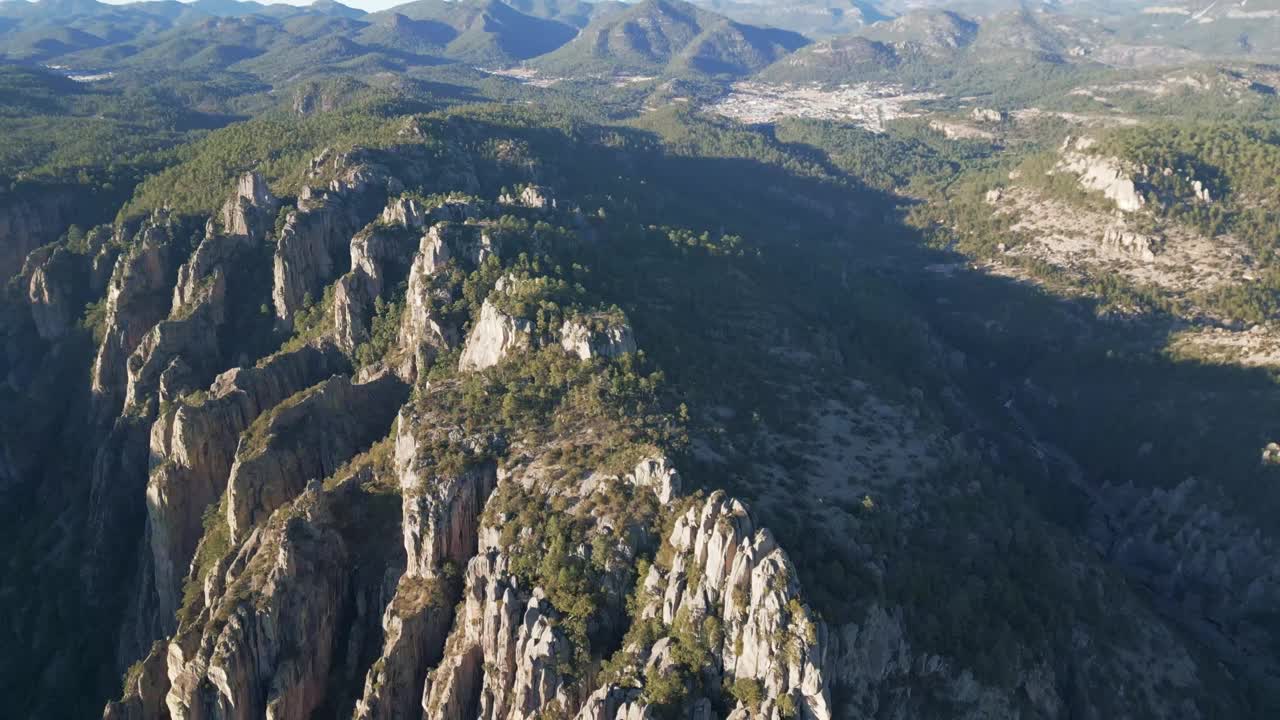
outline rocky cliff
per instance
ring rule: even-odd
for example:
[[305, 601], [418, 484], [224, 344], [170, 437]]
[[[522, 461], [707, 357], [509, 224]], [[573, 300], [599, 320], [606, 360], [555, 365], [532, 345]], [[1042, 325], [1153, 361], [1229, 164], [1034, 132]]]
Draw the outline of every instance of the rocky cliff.
[[19, 271], [29, 253], [41, 246], [54, 241], [66, 231], [77, 211], [80, 199], [71, 189], [55, 189], [8, 198], [0, 206], [0, 280], [7, 280]]
[[151, 429], [150, 447], [152, 464], [147, 490], [148, 528], [160, 612], [164, 618], [173, 618], [178, 608], [181, 585], [203, 530], [202, 517], [225, 491], [240, 436], [263, 412], [270, 410], [289, 397], [333, 375], [349, 370], [348, 362], [330, 345], [320, 344], [275, 356], [259, 367], [237, 368], [221, 374], [206, 392], [183, 397], [165, 407]]
[[337, 471], [341, 465], [383, 437], [407, 391], [397, 378], [388, 374], [365, 383], [354, 383], [345, 376], [336, 376], [290, 397], [255, 419], [241, 438], [227, 484], [226, 518], [233, 541], [241, 541], [276, 508], [286, 503], [311, 481], [323, 479]]

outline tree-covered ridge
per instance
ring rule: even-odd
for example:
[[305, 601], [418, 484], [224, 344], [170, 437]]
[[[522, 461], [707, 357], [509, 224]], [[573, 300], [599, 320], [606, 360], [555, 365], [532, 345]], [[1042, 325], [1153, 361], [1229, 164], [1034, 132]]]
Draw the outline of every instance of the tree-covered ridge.
[[104, 89], [84, 85], [46, 71], [13, 66], [0, 66], [0, 124], [9, 140], [0, 151], [0, 176], [6, 189], [20, 180], [49, 183], [76, 182], [87, 185], [117, 184], [131, 188], [145, 172], [151, 172], [169, 161], [171, 147], [230, 120], [223, 115], [200, 113], [177, 99], [169, 89], [132, 86]]
[[[1112, 154], [1149, 170], [1145, 175], [1163, 211], [1214, 234], [1225, 232], [1242, 233], [1259, 250], [1276, 247], [1276, 215], [1267, 213], [1280, 205], [1280, 133], [1271, 125], [1250, 125], [1227, 123], [1195, 125], [1160, 123], [1110, 133], [1099, 146], [1100, 152]], [[1196, 203], [1195, 182], [1208, 191], [1210, 203]]]

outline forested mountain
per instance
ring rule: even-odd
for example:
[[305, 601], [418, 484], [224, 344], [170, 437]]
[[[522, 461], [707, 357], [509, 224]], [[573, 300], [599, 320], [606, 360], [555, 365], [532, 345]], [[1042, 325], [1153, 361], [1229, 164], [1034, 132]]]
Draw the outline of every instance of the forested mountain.
[[443, 45], [442, 55], [467, 62], [484, 63], [508, 63], [544, 54], [564, 44], [576, 35], [574, 26], [555, 20], [527, 15], [498, 0], [464, 0], [456, 3], [443, 0], [419, 0], [396, 8], [389, 12], [442, 27], [446, 41]]
[[1212, 36], [1246, 22], [1252, 39], [1274, 22], [1267, 4], [1094, 3], [744, 2], [420, 1], [370, 14], [333, 2], [301, 7], [207, 0], [114, 6], [81, 0], [0, 5], [0, 615], [0, 685], [7, 717], [468, 719], [1257, 718], [1280, 717], [1280, 131], [1280, 72], [1260, 42], [1220, 44]]
[[742, 25], [679, 0], [643, 0], [633, 6], [592, 22], [572, 41], [537, 62], [538, 67], [553, 72], [581, 75], [597, 72], [654, 73], [693, 71], [711, 74], [747, 74], [806, 44], [807, 40], [796, 33]]

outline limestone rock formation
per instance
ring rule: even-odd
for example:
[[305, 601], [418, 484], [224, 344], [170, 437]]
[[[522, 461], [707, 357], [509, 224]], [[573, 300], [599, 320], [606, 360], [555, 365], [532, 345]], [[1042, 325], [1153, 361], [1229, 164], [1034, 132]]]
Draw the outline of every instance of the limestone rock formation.
[[[798, 709], [801, 717], [823, 719], [832, 717], [828, 671], [826, 667], [826, 630], [803, 602], [794, 567], [768, 531], [757, 527], [744, 505], [717, 490], [702, 504], [690, 508], [676, 523], [667, 541], [673, 553], [670, 568], [665, 571], [655, 564], [644, 582], [642, 617], [659, 619], [667, 628], [678, 622], [699, 622], [706, 617], [717, 617], [724, 627], [721, 646], [711, 648], [727, 683], [740, 681], [758, 683], [762, 693], [762, 711], [739, 704], [731, 717], [772, 717], [779, 706], [789, 704]], [[640, 660], [644, 665], [664, 648], [656, 643]]]
[[382, 623], [384, 643], [381, 655], [368, 672], [362, 696], [357, 705], [354, 716], [357, 720], [396, 719], [419, 715], [422, 690], [428, 670], [439, 663], [453, 616], [453, 608], [445, 601], [444, 581], [405, 576], [399, 582], [395, 596], [384, 612]]
[[280, 203], [271, 193], [265, 180], [259, 172], [253, 171], [243, 175], [238, 182], [233, 196], [223, 207], [221, 215], [223, 227], [227, 235], [262, 240], [274, 221]]
[[140, 663], [136, 673], [127, 677], [124, 696], [121, 701], [108, 703], [103, 715], [103, 720], [144, 720], [161, 717], [165, 714], [165, 698], [170, 688], [166, 662], [166, 649], [163, 643], [157, 643]]
[[[403, 531], [407, 558], [406, 577], [436, 578], [447, 561], [462, 568], [477, 552], [480, 514], [487, 499], [497, 485], [496, 466], [491, 462], [481, 460], [459, 471], [439, 472], [437, 463], [441, 460], [431, 455], [432, 445], [424, 444], [421, 435], [423, 431], [412, 407], [406, 407], [399, 415], [395, 457], [403, 504]], [[482, 458], [496, 441], [489, 437], [462, 440], [460, 450], [473, 457]]]
[[153, 215], [144, 224], [134, 241], [131, 251], [118, 260], [107, 290], [105, 328], [93, 369], [92, 389], [96, 395], [107, 396], [123, 389], [125, 378], [125, 363], [147, 332], [168, 314], [170, 293], [180, 258], [171, 246], [174, 228], [170, 220], [162, 215]]
[[1105, 232], [1101, 242], [1103, 249], [1110, 253], [1147, 264], [1154, 263], [1159, 242], [1156, 238], [1127, 230], [1124, 226], [1114, 226]]
[[247, 174], [240, 179], [232, 196], [223, 207], [221, 214], [223, 228], [219, 229], [212, 220], [206, 225], [204, 236], [190, 257], [179, 269], [170, 312], [176, 313], [195, 300], [203, 285], [209, 282], [216, 273], [232, 274], [243, 269], [234, 267], [237, 256], [248, 246], [264, 240], [274, 221], [279, 202], [270, 193], [263, 178], [257, 172]]
[[[461, 224], [452, 220], [434, 223], [421, 239], [409, 273], [407, 297], [399, 334], [399, 344], [407, 356], [401, 370], [403, 376], [411, 378], [422, 368], [428, 367], [438, 352], [450, 350], [458, 345], [462, 329], [457, 321], [444, 317], [433, 308], [453, 302], [455, 291], [437, 282], [440, 273], [452, 260], [468, 271], [473, 270], [490, 257], [502, 254], [501, 243], [483, 226]], [[461, 209], [471, 207], [464, 204], [447, 204], [441, 208]]]
[[304, 306], [307, 299], [318, 303], [323, 287], [347, 269], [345, 255], [352, 236], [387, 208], [387, 196], [402, 193], [403, 185], [370, 151], [356, 150], [341, 154], [328, 150], [312, 160], [308, 179], [315, 183], [327, 182], [327, 189], [318, 190], [309, 184], [299, 196], [296, 210], [289, 213], [277, 239], [273, 268], [273, 303], [280, 325], [291, 327], [293, 315]]
[[1006, 114], [1002, 111], [990, 108], [975, 107], [971, 113], [972, 119], [979, 122], [990, 123], [999, 123], [1004, 122], [1007, 118]]
[[479, 316], [466, 341], [459, 362], [459, 369], [466, 371], [482, 370], [496, 365], [512, 351], [530, 348], [532, 344], [533, 325], [529, 321], [512, 317], [499, 310], [493, 302], [487, 300], [483, 303]]
[[348, 547], [336, 529], [332, 501], [315, 482], [267, 525], [256, 529], [226, 566], [211, 574], [199, 622], [182, 631], [169, 645], [167, 662], [171, 688], [165, 700], [170, 718], [178, 720], [213, 717], [260, 717], [296, 720], [307, 718], [324, 702], [329, 673], [335, 661], [341, 619], [348, 595]]
[[78, 200], [74, 192], [62, 190], [52, 190], [13, 199], [0, 207], [0, 281], [6, 281], [20, 270], [27, 255], [37, 248], [54, 241], [65, 231]]
[[598, 357], [613, 358], [636, 351], [637, 347], [630, 325], [626, 321], [602, 315], [595, 315], [566, 320], [560, 331], [560, 344], [568, 352], [586, 360]]
[[385, 293], [389, 279], [403, 278], [408, 272], [413, 283], [413, 270], [409, 264], [415, 247], [413, 232], [432, 219], [439, 208], [428, 208], [414, 198], [402, 197], [389, 202], [379, 221], [368, 226], [353, 237], [350, 244], [350, 271], [341, 277], [335, 285], [333, 314], [335, 331], [339, 345], [349, 352], [368, 339], [370, 322], [377, 299]]
[[1196, 199], [1206, 204], [1211, 204], [1214, 200], [1208, 187], [1201, 180], [1194, 180], [1192, 183], [1192, 188]]
[[629, 478], [637, 486], [652, 488], [661, 504], [666, 505], [681, 494], [682, 486], [679, 475], [675, 469], [670, 467], [668, 460], [664, 457], [651, 457], [641, 460]]
[[428, 210], [415, 198], [402, 196], [389, 202], [379, 218], [383, 225], [397, 225], [415, 229], [420, 229], [428, 219]]
[[209, 283], [200, 285], [197, 296], [190, 299], [187, 306], [181, 307], [178, 314], [160, 322], [148, 331], [129, 358], [126, 365], [127, 377], [125, 408], [136, 408], [150, 400], [156, 400], [161, 376], [175, 359], [188, 358], [199, 365], [195, 378], [207, 380], [220, 356], [217, 329], [224, 319], [225, 277], [219, 269], [210, 279]]
[[257, 418], [241, 438], [228, 483], [227, 521], [233, 540], [240, 541], [272, 512], [302, 491], [308, 481], [328, 477], [349, 459], [383, 437], [408, 389], [394, 376], [384, 375], [370, 382], [354, 385], [346, 376], [337, 376], [293, 396]]
[[323, 282], [334, 275], [335, 258], [355, 230], [339, 201], [326, 195], [309, 202], [300, 201], [298, 210], [290, 212], [277, 240], [273, 269], [273, 300], [277, 317], [286, 324], [290, 323], [294, 314], [306, 304], [307, 300], [318, 301]]
[[152, 464], [147, 490], [148, 531], [156, 588], [161, 616], [171, 621], [178, 608], [180, 586], [203, 531], [202, 516], [225, 490], [240, 435], [257, 417], [292, 395], [348, 368], [347, 362], [332, 345], [319, 344], [275, 356], [259, 367], [236, 368], [219, 375], [205, 394], [171, 403], [152, 426], [150, 444]]
[[33, 252], [26, 260], [22, 274], [26, 280], [27, 300], [38, 335], [46, 341], [54, 341], [64, 337], [74, 325], [83, 307], [83, 293], [88, 274], [77, 258], [63, 248], [48, 246]]
[[[335, 286], [333, 311], [335, 332], [339, 345], [349, 352], [368, 339], [369, 325], [375, 302], [384, 292], [389, 266], [401, 266], [411, 250], [412, 241], [403, 228], [383, 228], [371, 226], [359, 232], [351, 241], [350, 252], [351, 270], [340, 278]], [[398, 275], [403, 277], [403, 269]]]
[[656, 720], [657, 714], [641, 701], [642, 692], [636, 688], [626, 688], [614, 686], [606, 686], [599, 689], [588, 698], [577, 716], [577, 720]]
[[554, 613], [541, 590], [534, 589], [525, 601], [517, 580], [509, 574], [506, 556], [491, 547], [472, 561], [467, 570], [465, 599], [448, 642], [445, 658], [430, 676], [423, 692], [423, 709], [426, 720], [446, 720], [459, 717], [502, 719], [533, 718], [554, 700], [562, 707], [573, 707], [565, 679], [557, 670], [570, 651], [566, 638], [551, 623]]
[[554, 191], [548, 187], [537, 185], [526, 185], [517, 196], [505, 195], [499, 199], [502, 204], [515, 205], [531, 209], [544, 211], [556, 209], [558, 204]]
[[1083, 137], [1075, 139], [1067, 138], [1060, 151], [1062, 157], [1054, 172], [1063, 172], [1073, 174], [1084, 189], [1099, 192], [1123, 212], [1134, 213], [1146, 206], [1146, 199], [1139, 191], [1132, 176], [1118, 159], [1099, 155], [1089, 152], [1096, 143], [1091, 138]]

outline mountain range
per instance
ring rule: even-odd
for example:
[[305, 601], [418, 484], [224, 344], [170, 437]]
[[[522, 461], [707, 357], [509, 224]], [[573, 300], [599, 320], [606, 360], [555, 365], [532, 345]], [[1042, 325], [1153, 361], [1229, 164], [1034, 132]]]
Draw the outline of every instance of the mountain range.
[[[851, 39], [858, 37], [885, 44], [874, 53], [883, 61], [891, 54], [940, 58], [973, 46], [973, 56], [988, 61], [1015, 60], [1128, 62], [1133, 56], [1159, 57], [1145, 48], [1156, 46], [1181, 53], [1176, 58], [1245, 55], [1268, 57], [1280, 51], [1280, 10], [1264, 3], [1131, 3], [1085, 17], [1091, 4], [1062, 2], [1030, 10], [995, 1], [978, 5], [873, 3], [869, 0], [800, 0], [788, 4], [721, 0], [645, 0], [635, 3], [570, 0], [420, 0], [372, 14], [328, 0], [303, 7], [231, 0], [161, 1], [115, 5], [88, 0], [42, 0], [32, 3], [17, 1], [0, 5], [0, 57], [10, 61], [56, 65], [94, 72], [113, 72], [159, 64], [205, 70], [244, 69], [272, 82], [310, 76], [336, 65], [372, 73], [451, 63], [500, 68], [526, 62], [543, 73], [744, 76], [761, 70], [818, 39], [837, 38], [845, 50], [871, 47]], [[824, 44], [795, 59], [793, 66], [821, 66]], [[833, 66], [819, 75], [834, 76], [850, 56], [844, 51], [825, 59]]]

